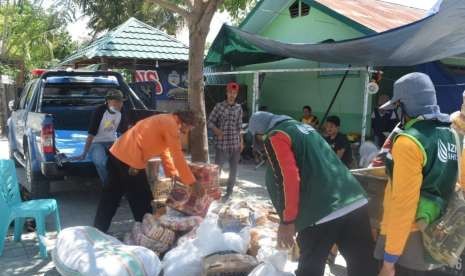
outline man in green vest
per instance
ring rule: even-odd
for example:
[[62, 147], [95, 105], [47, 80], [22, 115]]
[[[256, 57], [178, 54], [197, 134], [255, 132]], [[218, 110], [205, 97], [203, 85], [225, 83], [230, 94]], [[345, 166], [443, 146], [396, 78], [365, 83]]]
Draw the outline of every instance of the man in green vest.
[[256, 138], [264, 141], [265, 147], [269, 162], [266, 179], [266, 186], [273, 204], [281, 219], [278, 231], [278, 245], [290, 248], [294, 243], [294, 236], [298, 232], [297, 241], [300, 251], [300, 256], [298, 268], [296, 272], [296, 276], [324, 276], [325, 263], [332, 245], [337, 244], [341, 253], [345, 257], [349, 276], [367, 276], [376, 275], [378, 270], [376, 261], [373, 257], [374, 242], [371, 237], [369, 221], [366, 207], [367, 199], [363, 189], [332, 149], [314, 128], [308, 125], [298, 122], [287, 116], [277, 115], [267, 112], [257, 112], [251, 118], [249, 124], [249, 130]]
[[430, 78], [425, 74], [416, 72], [405, 75], [394, 83], [393, 98], [379, 109], [392, 109], [400, 106], [402, 113], [402, 130], [394, 137], [392, 149], [386, 158], [386, 171], [390, 179], [386, 187], [383, 205], [384, 212], [381, 227], [381, 234], [376, 246], [375, 257], [384, 261], [379, 276], [430, 275], [441, 275], [434, 271], [437, 267], [426, 260], [420, 231], [416, 222], [421, 221], [427, 224], [438, 218], [446, 206], [457, 179], [457, 151], [453, 134], [450, 128], [449, 116], [440, 112], [437, 102], [435, 88]]

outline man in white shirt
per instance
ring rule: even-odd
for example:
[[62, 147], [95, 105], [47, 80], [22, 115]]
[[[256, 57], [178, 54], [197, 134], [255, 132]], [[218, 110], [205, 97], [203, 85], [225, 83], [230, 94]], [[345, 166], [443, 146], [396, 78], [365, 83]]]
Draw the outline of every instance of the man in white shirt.
[[117, 138], [117, 132], [121, 133], [127, 130], [128, 126], [127, 118], [122, 111], [124, 98], [123, 93], [116, 89], [109, 89], [105, 97], [106, 103], [97, 107], [91, 118], [90, 125], [88, 131], [88, 135], [83, 152], [77, 159], [82, 160], [89, 156], [96, 168], [98, 175], [104, 185], [107, 179], [107, 173], [106, 164], [108, 157], [108, 151]]

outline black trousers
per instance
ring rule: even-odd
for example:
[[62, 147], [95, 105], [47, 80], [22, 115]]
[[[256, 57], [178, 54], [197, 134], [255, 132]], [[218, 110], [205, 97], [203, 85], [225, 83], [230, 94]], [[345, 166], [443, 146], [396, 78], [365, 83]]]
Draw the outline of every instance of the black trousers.
[[346, 260], [348, 276], [374, 276], [378, 275], [379, 269], [379, 262], [373, 257], [374, 246], [374, 242], [372, 238], [366, 204], [365, 206], [354, 211], [344, 216], [328, 222], [307, 228], [298, 233], [297, 242], [300, 248], [300, 256], [298, 268], [296, 272], [296, 276], [320, 276], [324, 275], [325, 264], [331, 248], [336, 243], [339, 250]]
[[105, 233], [108, 229], [120, 203], [122, 196], [125, 195], [129, 203], [135, 221], [141, 221], [145, 213], [152, 213], [151, 201], [154, 199], [146, 176], [145, 170], [140, 170], [138, 174], [134, 176], [129, 175], [129, 166], [119, 160], [110, 153], [107, 163], [108, 175], [108, 179], [104, 186], [98, 206], [93, 226]]

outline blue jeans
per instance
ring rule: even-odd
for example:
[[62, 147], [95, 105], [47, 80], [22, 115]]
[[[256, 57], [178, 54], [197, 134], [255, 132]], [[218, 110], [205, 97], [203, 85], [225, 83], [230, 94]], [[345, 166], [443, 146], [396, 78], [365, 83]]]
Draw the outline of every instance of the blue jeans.
[[108, 159], [108, 155], [107, 153], [109, 149], [112, 145], [114, 143], [110, 142], [93, 142], [90, 148], [88, 156], [95, 166], [100, 179], [105, 186], [108, 176], [108, 174], [106, 164]]

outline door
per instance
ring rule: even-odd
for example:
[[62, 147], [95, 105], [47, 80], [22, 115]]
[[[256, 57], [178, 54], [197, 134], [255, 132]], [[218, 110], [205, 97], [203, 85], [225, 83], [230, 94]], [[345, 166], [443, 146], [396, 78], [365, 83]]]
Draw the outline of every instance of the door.
[[23, 143], [23, 137], [26, 132], [26, 122], [28, 110], [32, 101], [32, 98], [35, 86], [36, 80], [33, 80], [26, 85], [21, 95], [19, 103], [16, 110], [12, 112], [11, 119], [12, 117], [12, 124], [14, 128], [14, 138], [17, 146], [17, 150], [24, 155], [23, 148], [24, 150]]

